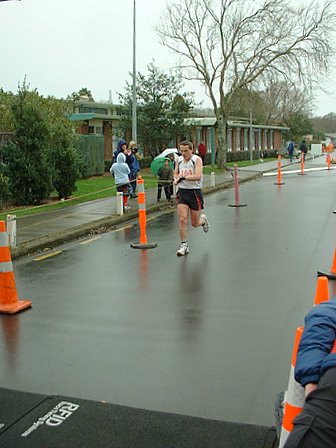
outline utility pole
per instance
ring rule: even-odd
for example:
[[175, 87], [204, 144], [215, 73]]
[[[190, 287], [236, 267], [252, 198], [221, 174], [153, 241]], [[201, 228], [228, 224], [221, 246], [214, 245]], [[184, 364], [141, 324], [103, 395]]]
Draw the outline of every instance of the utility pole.
[[133, 141], [137, 142], [137, 116], [136, 93], [136, 0], [134, 0], [133, 7], [133, 75], [132, 98], [132, 139]]

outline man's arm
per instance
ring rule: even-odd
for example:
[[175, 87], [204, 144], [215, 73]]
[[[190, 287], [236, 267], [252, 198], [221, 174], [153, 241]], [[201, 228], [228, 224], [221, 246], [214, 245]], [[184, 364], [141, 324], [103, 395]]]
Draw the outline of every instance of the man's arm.
[[202, 159], [199, 157], [197, 157], [195, 164], [195, 173], [193, 174], [189, 174], [185, 176], [185, 180], [193, 181], [197, 181], [201, 180], [202, 176], [203, 168]]

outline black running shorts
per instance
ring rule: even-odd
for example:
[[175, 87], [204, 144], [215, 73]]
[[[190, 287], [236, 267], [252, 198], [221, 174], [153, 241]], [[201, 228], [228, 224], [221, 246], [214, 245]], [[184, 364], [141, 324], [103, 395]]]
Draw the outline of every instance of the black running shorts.
[[177, 192], [176, 198], [177, 204], [184, 204], [188, 206], [191, 210], [200, 210], [204, 208], [203, 195], [201, 189], [187, 189], [179, 188]]

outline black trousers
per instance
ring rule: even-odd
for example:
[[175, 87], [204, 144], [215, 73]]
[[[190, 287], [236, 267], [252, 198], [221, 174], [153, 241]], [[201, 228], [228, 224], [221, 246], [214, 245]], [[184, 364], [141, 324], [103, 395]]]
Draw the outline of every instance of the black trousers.
[[283, 448], [329, 448], [336, 447], [336, 367], [332, 367], [326, 371], [324, 375], [320, 378], [317, 388], [309, 394], [304, 405], [303, 411], [298, 415], [294, 421], [294, 427]]
[[159, 200], [161, 199], [162, 189], [163, 187], [165, 194], [166, 198], [169, 202], [171, 199], [171, 185], [169, 184], [164, 185], [160, 184], [158, 184], [157, 196], [157, 200]]

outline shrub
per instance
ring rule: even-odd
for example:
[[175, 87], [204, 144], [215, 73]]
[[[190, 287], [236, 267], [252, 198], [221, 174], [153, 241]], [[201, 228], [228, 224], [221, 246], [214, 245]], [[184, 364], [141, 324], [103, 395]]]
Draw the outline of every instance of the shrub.
[[139, 160], [139, 164], [141, 169], [144, 168], [149, 168], [151, 163], [153, 159], [152, 157], [148, 156], [146, 156]]
[[76, 182], [79, 177], [79, 167], [80, 165], [78, 152], [66, 134], [62, 134], [61, 129], [58, 136], [55, 132], [55, 141], [52, 149], [51, 150], [50, 157], [53, 168], [52, 182], [55, 189], [58, 192], [59, 198], [68, 198], [76, 189]]
[[8, 176], [6, 176], [6, 174], [0, 170], [0, 207], [2, 207], [4, 202], [6, 202], [10, 197], [10, 190], [9, 186], [10, 184]]
[[110, 172], [111, 164], [112, 166], [112, 160], [104, 160], [104, 172]]

